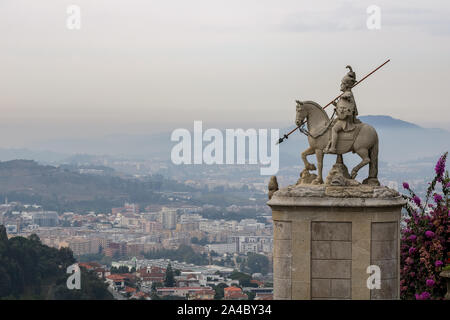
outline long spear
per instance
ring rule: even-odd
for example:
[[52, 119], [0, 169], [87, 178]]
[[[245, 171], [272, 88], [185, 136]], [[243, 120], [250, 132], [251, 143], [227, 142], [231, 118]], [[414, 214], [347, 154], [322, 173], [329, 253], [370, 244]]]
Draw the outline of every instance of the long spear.
[[[368, 77], [374, 73], [381, 68], [391, 60], [389, 59], [365, 76], [360, 80], [355, 83], [352, 87], [353, 88], [363, 81]], [[305, 123], [303, 121], [301, 124], [286, 134], [282, 135], [284, 136], [278, 140], [277, 144], [279, 144], [283, 142], [284, 140], [288, 139], [289, 135], [290, 135], [298, 129]], [[344, 93], [342, 93], [339, 95], [328, 103], [328, 104], [323, 107], [323, 109], [327, 108], [330, 105], [335, 101], [341, 97]]]

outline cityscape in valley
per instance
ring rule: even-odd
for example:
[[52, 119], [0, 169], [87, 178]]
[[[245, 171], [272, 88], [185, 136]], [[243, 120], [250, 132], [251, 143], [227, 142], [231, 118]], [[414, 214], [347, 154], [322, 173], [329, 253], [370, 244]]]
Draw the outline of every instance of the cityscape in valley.
[[[212, 299], [216, 297], [247, 299], [249, 295], [257, 299], [268, 299], [272, 293], [271, 282], [272, 227], [271, 218], [266, 209], [257, 205], [231, 206], [224, 208], [225, 212], [238, 213], [242, 210], [259, 210], [261, 214], [252, 218], [237, 220], [213, 219], [203, 218], [202, 213], [211, 210], [219, 211], [223, 208], [211, 205], [199, 206], [186, 205], [173, 206], [150, 205], [142, 209], [136, 203], [125, 203], [123, 207], [112, 208], [111, 212], [100, 213], [88, 212], [83, 213], [47, 211], [40, 205], [31, 205], [5, 201], [0, 210], [3, 223], [9, 236], [21, 236], [28, 237], [32, 234], [36, 234], [42, 243], [55, 248], [68, 247], [84, 268], [96, 272], [107, 281], [117, 298], [149, 298], [153, 293], [160, 297], [171, 296]], [[169, 288], [164, 286], [169, 263], [176, 274]], [[243, 290], [238, 290], [237, 285], [244, 285]], [[181, 197], [175, 191], [172, 197]], [[212, 288], [222, 289], [216, 292]], [[120, 274], [113, 271], [120, 270]]]
[[[178, 166], [158, 158], [145, 160], [103, 155], [75, 155], [56, 163], [28, 160], [11, 160], [0, 163], [0, 194], [5, 201], [0, 206], [0, 224], [4, 225], [9, 238], [37, 235], [43, 245], [55, 248], [69, 248], [81, 267], [98, 275], [115, 299], [273, 299], [273, 228], [270, 208], [266, 205], [268, 177], [258, 175], [258, 167], [250, 165], [222, 166]], [[430, 173], [430, 159], [383, 163], [380, 179], [383, 184], [397, 190], [405, 179], [422, 195], [425, 191], [424, 184]], [[280, 168], [277, 179], [285, 185], [294, 183], [301, 166], [289, 164]]]
[[[450, 1], [379, 1], [326, 0], [242, 1], [237, 0], [63, 1], [1, 0], [0, 5], [1, 107], [0, 138], [0, 300], [109, 300], [116, 317], [137, 310], [134, 305], [157, 305], [167, 317], [194, 318], [232, 315], [271, 316], [271, 306], [282, 305], [272, 316], [280, 319], [279, 310], [298, 312], [296, 300], [450, 300], [450, 177], [447, 163], [450, 149], [450, 112], [447, 87], [450, 82]], [[117, 308], [117, 299], [134, 307]], [[95, 308], [102, 314], [107, 308]]]
[[[71, 200], [63, 203], [75, 211], [57, 211], [62, 203], [39, 193], [39, 187], [34, 185], [24, 189], [34, 189], [32, 193], [17, 189], [5, 197], [5, 202], [0, 207], [0, 224], [5, 224], [8, 237], [37, 235], [42, 244], [59, 249], [68, 247], [85, 270], [92, 270], [104, 280], [115, 299], [163, 299], [173, 297], [181, 299], [267, 299], [272, 298], [272, 227], [270, 211], [264, 203], [266, 196], [263, 191], [251, 186], [237, 184], [229, 187], [212, 182], [201, 187], [192, 186], [192, 181], [186, 181], [185, 184], [162, 182], [160, 186], [142, 197], [144, 204], [126, 202], [121, 206], [102, 211], [83, 210], [86, 206], [83, 201]], [[61, 186], [72, 184], [71, 188], [83, 188], [83, 179], [79, 185], [78, 178], [90, 177], [94, 179], [104, 174], [101, 169], [78, 169], [60, 178], [68, 181], [57, 182], [55, 176], [64, 173], [66, 169], [51, 167], [53, 177], [40, 165], [30, 160], [4, 162], [8, 167], [8, 175], [13, 171], [24, 176], [36, 175], [33, 182], [37, 185], [41, 179], [50, 179]], [[109, 206], [95, 195], [80, 193], [80, 197], [94, 197], [93, 207]], [[44, 199], [42, 203], [29, 204], [14, 200], [32, 197]], [[122, 183], [128, 180], [136, 181], [136, 177], [116, 178], [113, 183]], [[169, 267], [173, 270], [173, 280], [167, 280]], [[1, 180], [7, 185], [10, 178], [2, 175]], [[168, 191], [170, 185], [183, 191]], [[140, 183], [134, 192], [139, 193]], [[147, 178], [152, 181], [160, 176]]]

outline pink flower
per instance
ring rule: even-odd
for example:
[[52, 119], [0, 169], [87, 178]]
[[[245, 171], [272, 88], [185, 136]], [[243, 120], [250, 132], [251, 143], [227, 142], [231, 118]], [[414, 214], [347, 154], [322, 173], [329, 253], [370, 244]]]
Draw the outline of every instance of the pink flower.
[[435, 283], [436, 282], [432, 279], [427, 279], [426, 281], [426, 285], [429, 287], [433, 287]]
[[431, 231], [426, 231], [425, 234], [426, 237], [431, 238], [435, 236], [435, 233]]
[[408, 238], [409, 240], [414, 241], [418, 238], [417, 237], [416, 235], [410, 235]]
[[410, 188], [408, 183], [407, 182], [403, 182], [403, 188], [405, 189], [409, 189]]
[[443, 264], [444, 263], [440, 260], [438, 260], [435, 262], [435, 266], [438, 267], [442, 266]]
[[437, 180], [440, 181], [442, 180], [442, 177], [445, 170], [445, 165], [447, 154], [446, 152], [443, 156], [442, 155], [436, 164], [435, 169], [435, 171], [437, 176]]
[[423, 292], [420, 294], [415, 294], [416, 301], [417, 300], [426, 300], [430, 298], [430, 294], [427, 292]]
[[406, 258], [405, 262], [407, 263], [405, 264], [412, 265], [414, 263], [414, 259], [411, 258], [411, 257], [407, 257], [409, 258]]
[[421, 200], [416, 194], [412, 199], [414, 203], [418, 206], [420, 206], [421, 202]]
[[417, 250], [416, 249], [415, 247], [411, 247], [409, 250], [409, 254], [415, 254], [413, 253]]
[[417, 295], [416, 294], [416, 299], [419, 300], [426, 300], [430, 298], [432, 296], [427, 292], [422, 292], [420, 295], [420, 299], [417, 299]]
[[440, 194], [435, 194], [434, 196], [434, 200], [437, 204], [438, 203], [441, 201], [442, 201], [443, 198], [442, 197]]

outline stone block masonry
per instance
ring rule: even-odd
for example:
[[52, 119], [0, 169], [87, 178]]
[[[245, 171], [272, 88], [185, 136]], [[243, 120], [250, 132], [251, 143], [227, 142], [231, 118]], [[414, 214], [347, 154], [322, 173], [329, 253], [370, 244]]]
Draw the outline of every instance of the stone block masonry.
[[314, 299], [347, 299], [351, 298], [351, 265], [352, 261], [351, 250], [351, 223], [345, 222], [312, 222], [311, 243], [311, 298]]
[[[343, 193], [333, 186], [333, 197], [326, 190], [327, 186], [293, 186], [276, 191], [268, 204], [272, 209], [274, 227], [274, 299], [283, 299], [307, 300], [316, 299], [399, 299], [399, 225], [401, 209], [404, 200], [393, 191], [384, 187], [373, 187], [373, 194], [365, 185], [363, 194], [357, 190], [347, 190]], [[367, 270], [368, 265], [378, 265], [381, 270], [381, 289], [369, 289], [366, 282], [369, 277]]]

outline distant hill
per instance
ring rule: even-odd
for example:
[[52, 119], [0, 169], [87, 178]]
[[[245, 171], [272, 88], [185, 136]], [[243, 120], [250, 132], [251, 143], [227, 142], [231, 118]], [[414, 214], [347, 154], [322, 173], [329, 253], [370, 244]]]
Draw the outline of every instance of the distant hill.
[[68, 157], [68, 155], [63, 153], [54, 152], [47, 150], [38, 151], [25, 148], [0, 148], [0, 161], [7, 161], [11, 160], [20, 159], [34, 160], [39, 162], [48, 163], [56, 163], [61, 161]]
[[391, 128], [406, 129], [423, 129], [423, 128], [415, 124], [388, 116], [382, 115], [368, 115], [366, 116], [360, 116], [359, 118], [360, 120], [373, 126], [376, 128]]
[[[389, 162], [401, 162], [414, 161], [420, 158], [429, 157], [438, 158], [444, 151], [450, 151], [450, 132], [445, 130], [432, 128], [424, 128], [415, 124], [383, 115], [368, 115], [359, 117], [360, 120], [371, 125], [377, 130], [379, 138], [379, 157], [380, 161]], [[296, 159], [294, 163], [298, 164], [302, 163], [300, 159], [300, 153], [307, 148], [307, 140], [305, 136], [298, 133], [293, 133], [289, 138], [289, 140], [280, 145], [280, 156], [281, 162], [284, 158], [289, 162], [284, 162], [285, 165], [294, 164], [289, 161]], [[356, 155], [346, 155], [350, 158], [349, 163], [355, 163], [360, 161]], [[294, 126], [280, 130], [280, 134], [290, 131]], [[326, 156], [326, 161], [333, 161], [327, 159], [332, 157]]]
[[82, 174], [58, 167], [40, 165], [36, 162], [31, 160], [14, 160], [0, 163], [0, 198], [7, 196], [10, 201], [19, 201], [25, 203], [33, 203], [42, 204], [47, 210], [68, 211], [87, 210], [108, 211], [113, 207], [122, 206], [124, 202], [147, 203], [151, 202], [158, 203], [162, 200], [156, 192], [166, 188], [184, 190], [188, 187], [159, 177], [150, 178], [144, 181], [140, 181], [133, 179], [126, 179], [114, 176], [105, 176]]
[[[0, 149], [0, 160], [23, 159], [31, 159], [47, 163], [75, 163], [89, 161], [89, 155], [107, 155], [129, 159], [142, 159], [157, 158], [163, 160], [170, 161], [171, 148], [177, 143], [170, 141], [171, 131], [154, 134], [144, 134], [140, 135], [118, 134], [89, 139], [68, 139], [60, 140], [56, 139], [35, 144], [35, 149], [52, 151], [38, 151], [23, 149]], [[387, 162], [402, 162], [428, 156], [435, 157], [450, 149], [450, 132], [442, 129], [430, 128], [425, 128], [416, 124], [397, 119], [384, 115], [367, 115], [358, 117], [363, 121], [375, 127], [379, 135], [380, 141], [380, 160]], [[280, 161], [287, 165], [298, 164], [300, 152], [306, 148], [307, 141], [304, 136], [296, 132], [290, 136], [288, 141], [280, 145]], [[294, 128], [293, 124], [284, 128], [280, 128], [280, 136]], [[258, 124], [253, 124], [249, 127], [254, 127]]]
[[446, 151], [450, 151], [450, 132], [442, 129], [420, 127], [420, 126], [394, 118], [383, 116], [363, 116], [359, 119], [374, 126], [378, 132], [380, 143], [380, 159], [389, 162], [397, 162], [414, 161], [420, 158], [432, 157], [436, 159]]

